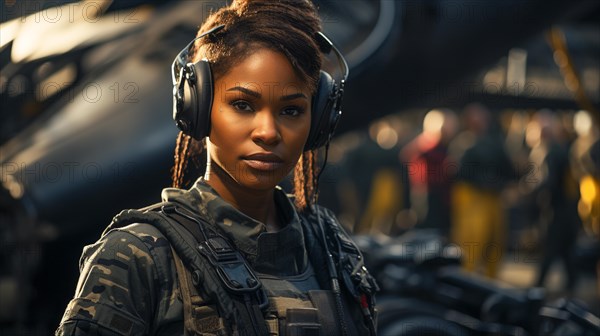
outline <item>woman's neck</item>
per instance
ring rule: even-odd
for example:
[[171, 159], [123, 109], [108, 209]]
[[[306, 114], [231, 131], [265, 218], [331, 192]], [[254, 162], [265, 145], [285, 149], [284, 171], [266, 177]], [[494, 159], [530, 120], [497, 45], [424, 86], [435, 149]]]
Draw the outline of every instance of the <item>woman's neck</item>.
[[238, 210], [248, 216], [264, 224], [267, 230], [271, 232], [279, 230], [280, 226], [278, 219], [274, 198], [274, 190], [253, 190], [242, 187], [228, 174], [220, 167], [213, 162], [213, 165], [209, 166], [204, 176], [204, 180], [219, 194], [219, 196], [229, 203]]

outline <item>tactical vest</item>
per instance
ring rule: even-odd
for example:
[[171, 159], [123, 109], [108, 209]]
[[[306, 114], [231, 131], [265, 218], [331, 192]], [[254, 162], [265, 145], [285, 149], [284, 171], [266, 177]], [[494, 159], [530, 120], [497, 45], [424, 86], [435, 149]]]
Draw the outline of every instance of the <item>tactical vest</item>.
[[241, 336], [270, 335], [292, 336], [315, 335], [375, 335], [375, 304], [373, 295], [378, 289], [374, 280], [366, 270], [360, 251], [327, 210], [323, 208], [299, 214], [305, 236], [310, 263], [304, 273], [294, 277], [275, 277], [255, 273], [241, 253], [222, 235], [199, 215], [174, 202], [163, 202], [138, 210], [125, 210], [118, 214], [104, 232], [135, 223], [147, 223], [156, 227], [171, 244], [184, 311], [184, 329], [186, 335], [237, 335]]

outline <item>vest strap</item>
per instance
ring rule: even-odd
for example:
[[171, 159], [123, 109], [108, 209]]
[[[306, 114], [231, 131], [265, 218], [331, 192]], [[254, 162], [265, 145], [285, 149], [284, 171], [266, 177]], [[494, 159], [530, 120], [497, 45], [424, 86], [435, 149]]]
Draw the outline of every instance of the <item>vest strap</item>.
[[[133, 223], [147, 223], [153, 225], [166, 237], [175, 253], [173, 258], [179, 258], [188, 271], [182, 274], [175, 259], [178, 276], [182, 287], [181, 279], [186, 279], [191, 272], [192, 281], [200, 293], [217, 304], [219, 312], [231, 325], [236, 327], [239, 335], [244, 336], [260, 336], [268, 334], [266, 323], [261, 310], [268, 308], [268, 300], [260, 282], [238, 250], [232, 248], [228, 240], [213, 230], [210, 225], [181, 207], [169, 202], [163, 202], [138, 210], [125, 210], [114, 217], [112, 222], [105, 230], [103, 234], [114, 228], [120, 227]], [[188, 330], [187, 320], [190, 314], [186, 309], [194, 308], [192, 303], [183, 298], [184, 302], [184, 315], [186, 319], [186, 330]], [[182, 290], [189, 285], [183, 284]]]
[[184, 321], [184, 336], [189, 336], [195, 329], [193, 318], [192, 320], [193, 305], [191, 301], [192, 289], [190, 285], [189, 272], [187, 272], [184, 266], [182, 261], [177, 254], [172, 245], [171, 246], [172, 254], [176, 268], [181, 297], [183, 303]]
[[[374, 279], [368, 272], [364, 264], [364, 259], [358, 248], [348, 235], [338, 223], [337, 221], [331, 219], [331, 215], [327, 211], [319, 207], [316, 210], [303, 213], [300, 217], [305, 223], [307, 233], [315, 237], [321, 237], [320, 229], [315, 226], [322, 225], [325, 236], [325, 241], [335, 264], [341, 285], [360, 306], [364, 321], [371, 335], [376, 335], [375, 316], [375, 304], [374, 295], [379, 289]], [[318, 263], [320, 258], [329, 258], [321, 252], [319, 256], [313, 256], [312, 260]], [[321, 261], [320, 267], [324, 268], [325, 264]], [[322, 239], [316, 239], [318, 242]]]
[[[211, 228], [207, 223], [172, 203], [161, 206], [160, 212], [172, 219], [187, 229], [194, 237], [198, 245], [197, 249], [211, 265], [211, 269], [216, 271], [223, 288], [229, 292], [241, 320], [237, 322], [240, 335], [268, 335], [267, 327], [261, 309], [268, 307], [268, 300], [261, 283], [238, 250], [233, 249], [229, 241]], [[199, 281], [194, 281], [195, 286], [203, 286]], [[193, 274], [207, 271], [196, 269]], [[199, 275], [191, 277], [193, 280], [200, 279]]]

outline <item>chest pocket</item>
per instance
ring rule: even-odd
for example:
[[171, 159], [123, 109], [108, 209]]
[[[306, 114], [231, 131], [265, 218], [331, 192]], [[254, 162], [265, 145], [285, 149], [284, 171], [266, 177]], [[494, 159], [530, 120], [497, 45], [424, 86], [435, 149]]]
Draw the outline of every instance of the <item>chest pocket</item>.
[[[334, 318], [337, 316], [336, 312], [334, 295], [332, 291], [322, 290], [309, 290], [309, 300], [281, 297], [273, 297], [269, 298], [270, 304], [270, 308], [265, 318], [268, 325], [270, 336], [318, 336], [341, 335], [338, 321]], [[345, 321], [348, 335], [358, 336], [359, 334], [352, 320]], [[351, 316], [348, 311], [344, 316]]]
[[[336, 310], [334, 294], [329, 290], [321, 290], [313, 269], [309, 263], [307, 269], [301, 274], [295, 276], [279, 277], [263, 274], [259, 276], [269, 300], [269, 308], [265, 315], [265, 319], [267, 323], [270, 336], [318, 336], [341, 335], [340, 324], [336, 318], [338, 315]], [[359, 335], [354, 325], [354, 320], [345, 321], [348, 336]], [[345, 313], [345, 317], [350, 317], [350, 313]]]
[[301, 299], [282, 297], [269, 297], [270, 308], [265, 317], [267, 323], [270, 336], [284, 336], [295, 335], [299, 336], [306, 335], [323, 335], [321, 325], [319, 321], [318, 312], [313, 306], [310, 301]]
[[230, 335], [226, 327], [224, 320], [220, 318], [214, 305], [200, 305], [194, 306], [191, 316], [191, 319], [196, 336], [198, 334], [205, 336], [221, 336]]

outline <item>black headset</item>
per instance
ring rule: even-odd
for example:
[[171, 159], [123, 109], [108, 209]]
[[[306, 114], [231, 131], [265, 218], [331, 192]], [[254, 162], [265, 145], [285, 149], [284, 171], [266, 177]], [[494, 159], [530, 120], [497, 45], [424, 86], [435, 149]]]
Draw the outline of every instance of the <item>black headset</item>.
[[[177, 55], [172, 65], [173, 94], [174, 98], [173, 117], [177, 126], [183, 133], [192, 137], [198, 141], [209, 135], [210, 127], [210, 117], [212, 106], [214, 90], [214, 83], [210, 63], [205, 59], [192, 63], [188, 62], [189, 54], [195, 41], [208, 35], [213, 34], [222, 29], [225, 25], [219, 25], [202, 34], [193, 40]], [[304, 148], [305, 151], [316, 149], [328, 143], [332, 136], [342, 113], [341, 108], [344, 87], [349, 71], [346, 61], [340, 52], [323, 33], [319, 32], [316, 35], [316, 40], [322, 52], [328, 54], [333, 50], [337, 57], [344, 77], [337, 83], [330, 74], [321, 70], [317, 89], [312, 99], [311, 106], [312, 113], [310, 133]]]

